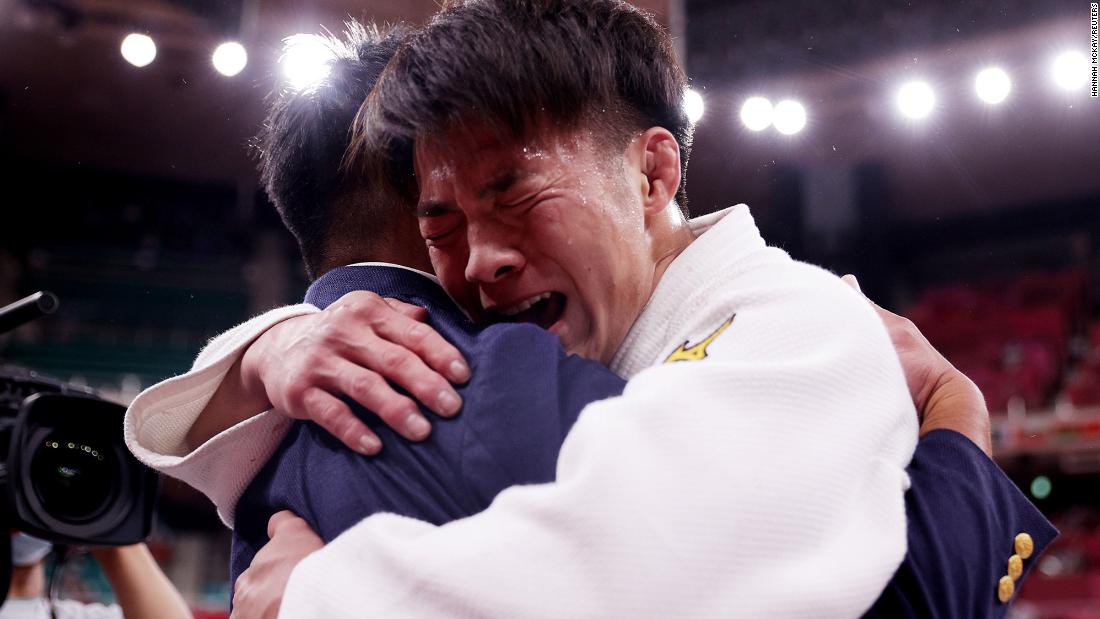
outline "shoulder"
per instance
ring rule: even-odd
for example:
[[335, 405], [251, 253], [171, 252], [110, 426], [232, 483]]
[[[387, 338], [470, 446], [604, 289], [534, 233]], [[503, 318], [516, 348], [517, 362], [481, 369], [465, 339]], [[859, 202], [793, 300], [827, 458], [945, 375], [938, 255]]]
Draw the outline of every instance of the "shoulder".
[[672, 340], [670, 354], [680, 342], [697, 342], [723, 330], [708, 349], [709, 354], [731, 359], [750, 358], [759, 362], [804, 358], [808, 355], [826, 355], [843, 358], [873, 353], [877, 362], [896, 357], [884, 327], [868, 301], [833, 274], [820, 268], [790, 259], [781, 250], [769, 248], [755, 254], [751, 267], [727, 276], [721, 276], [708, 285], [695, 290], [684, 302], [683, 321]]
[[467, 352], [474, 370], [471, 384], [504, 377], [531, 376], [532, 372], [547, 371], [556, 366], [565, 353], [558, 338], [554, 335], [535, 325], [523, 323], [499, 323], [487, 327], [478, 334]]
[[916, 435], [916, 417], [899, 360], [884, 326], [867, 300], [836, 276], [817, 267], [793, 261], [779, 250], [769, 249], [756, 254], [750, 267], [713, 278], [710, 285], [693, 292], [682, 305], [683, 322], [671, 328], [672, 333], [655, 365], [632, 377], [625, 392], [652, 401], [673, 393], [677, 401], [728, 409], [736, 399], [740, 409], [781, 410], [791, 419], [808, 415], [874, 416], [876, 429], [865, 427], [860, 434], [904, 441], [910, 454]]
[[553, 348], [558, 341], [557, 337], [545, 330], [535, 325], [526, 323], [497, 323], [484, 328], [477, 337], [478, 342], [482, 347], [519, 346], [533, 344]]

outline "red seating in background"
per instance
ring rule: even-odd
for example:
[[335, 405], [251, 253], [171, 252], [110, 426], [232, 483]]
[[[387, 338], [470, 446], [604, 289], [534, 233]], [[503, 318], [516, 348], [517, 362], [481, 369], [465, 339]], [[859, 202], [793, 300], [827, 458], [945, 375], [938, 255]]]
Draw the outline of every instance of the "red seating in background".
[[[1003, 412], [1015, 396], [1030, 409], [1050, 406], [1070, 360], [1070, 337], [1085, 326], [1088, 308], [1087, 273], [1081, 269], [1051, 273], [1025, 273], [1012, 278], [973, 284], [953, 284], [927, 290], [906, 313], [934, 345], [981, 388], [992, 412]], [[1074, 378], [1066, 383], [1067, 394], [1075, 404], [1100, 403], [1100, 325], [1089, 330], [1089, 339], [1097, 352], [1094, 366], [1073, 374]]]
[[1079, 510], [1065, 513], [1053, 519], [1061, 534], [1039, 559], [1038, 567], [1024, 583], [1018, 594], [1017, 607], [1030, 609], [1033, 614], [1022, 613], [1023, 616], [1036, 616], [1053, 619], [1079, 619], [1100, 617], [1100, 532], [1096, 530], [1095, 517], [1090, 511], [1085, 521], [1079, 519], [1085, 512]]

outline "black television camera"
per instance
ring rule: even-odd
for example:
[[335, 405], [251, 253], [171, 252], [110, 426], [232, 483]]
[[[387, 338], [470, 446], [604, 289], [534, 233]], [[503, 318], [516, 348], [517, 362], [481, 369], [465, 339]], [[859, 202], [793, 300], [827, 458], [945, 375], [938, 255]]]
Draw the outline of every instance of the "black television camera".
[[[4, 530], [0, 530], [0, 604], [6, 597], [10, 581], [11, 555], [9, 530], [17, 530], [60, 544], [103, 546], [126, 545], [142, 541], [150, 532], [156, 495], [157, 474], [137, 461], [124, 445], [123, 426], [125, 407], [99, 397], [93, 390], [76, 386], [27, 370], [0, 367], [0, 519]], [[0, 309], [0, 334], [57, 308], [56, 296], [41, 292]]]

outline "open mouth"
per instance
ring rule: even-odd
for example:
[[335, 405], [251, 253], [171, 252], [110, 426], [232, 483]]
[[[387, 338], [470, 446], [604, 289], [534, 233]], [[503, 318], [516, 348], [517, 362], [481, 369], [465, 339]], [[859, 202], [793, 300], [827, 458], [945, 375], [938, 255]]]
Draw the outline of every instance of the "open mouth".
[[510, 307], [497, 309], [497, 314], [503, 322], [531, 323], [549, 330], [563, 315], [567, 300], [564, 294], [557, 292], [544, 292]]

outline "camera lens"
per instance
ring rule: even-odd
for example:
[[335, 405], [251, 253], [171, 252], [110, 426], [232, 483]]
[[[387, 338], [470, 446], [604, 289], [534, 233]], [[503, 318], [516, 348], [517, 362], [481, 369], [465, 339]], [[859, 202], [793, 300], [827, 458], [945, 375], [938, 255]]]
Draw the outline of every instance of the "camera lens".
[[31, 472], [35, 491], [44, 509], [57, 519], [75, 523], [84, 522], [95, 518], [111, 505], [118, 491], [117, 482], [118, 463], [112, 449], [104, 446], [98, 441], [81, 440], [52, 432], [38, 448], [32, 457]]

